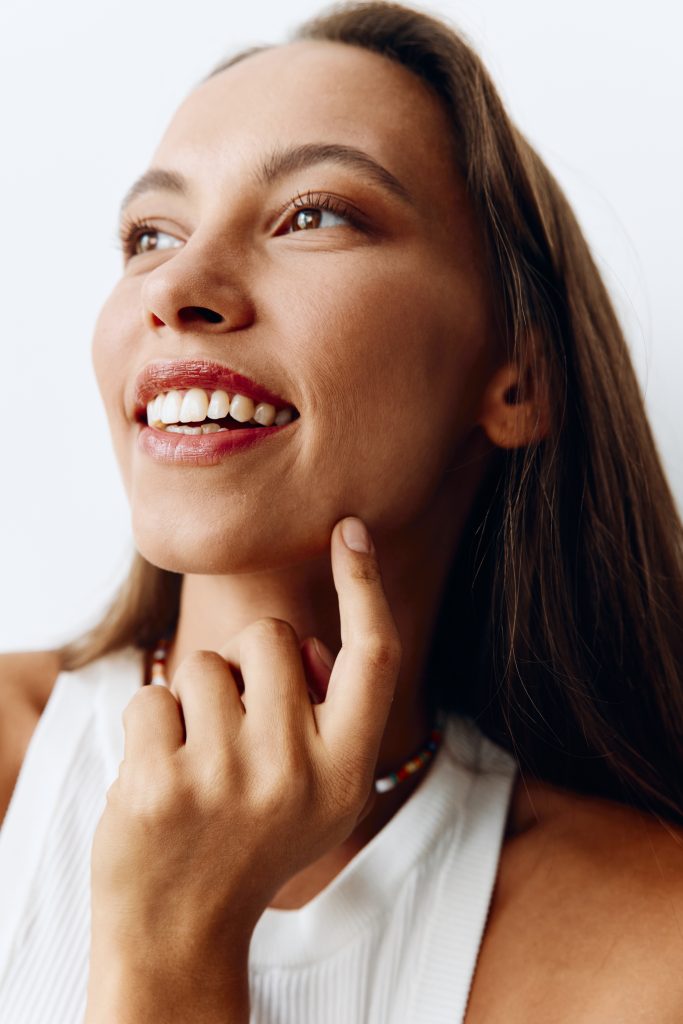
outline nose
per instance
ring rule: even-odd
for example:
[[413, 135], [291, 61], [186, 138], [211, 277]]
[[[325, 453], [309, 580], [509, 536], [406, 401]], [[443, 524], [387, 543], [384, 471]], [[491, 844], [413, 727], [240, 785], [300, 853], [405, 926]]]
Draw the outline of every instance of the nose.
[[166, 326], [177, 332], [223, 334], [246, 328], [254, 321], [254, 307], [243, 282], [238, 279], [237, 268], [242, 261], [233, 253], [210, 251], [201, 252], [189, 242], [179, 252], [158, 266], [148, 274], [142, 288], [142, 315], [145, 326], [159, 329]]

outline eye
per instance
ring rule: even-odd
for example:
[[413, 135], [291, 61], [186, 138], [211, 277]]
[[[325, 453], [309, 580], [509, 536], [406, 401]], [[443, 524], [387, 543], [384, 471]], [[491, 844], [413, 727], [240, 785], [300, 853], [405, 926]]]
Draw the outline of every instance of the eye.
[[135, 244], [141, 252], [178, 247], [181, 244], [179, 240], [166, 233], [153, 228], [139, 232], [134, 240]]
[[125, 259], [153, 251], [175, 248], [183, 244], [181, 240], [170, 234], [143, 222], [137, 221], [123, 224], [121, 229], [120, 240]]
[[305, 231], [342, 227], [362, 227], [362, 215], [347, 203], [333, 194], [309, 191], [305, 194], [298, 193], [280, 212], [290, 211], [277, 234], [290, 234]]
[[348, 218], [334, 212], [332, 210], [312, 207], [307, 209], [301, 209], [297, 210], [291, 221], [290, 228], [291, 232], [321, 228], [332, 227], [340, 225], [345, 227], [348, 223]]

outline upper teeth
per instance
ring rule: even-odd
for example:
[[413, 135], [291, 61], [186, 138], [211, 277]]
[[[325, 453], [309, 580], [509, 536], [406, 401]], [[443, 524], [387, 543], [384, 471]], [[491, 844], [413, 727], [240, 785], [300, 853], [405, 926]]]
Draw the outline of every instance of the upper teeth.
[[214, 420], [221, 419], [229, 415], [238, 422], [252, 421], [263, 426], [282, 425], [289, 422], [292, 417], [292, 408], [284, 408], [278, 411], [274, 405], [264, 402], [256, 404], [251, 398], [236, 393], [231, 398], [226, 391], [220, 389], [209, 393], [201, 388], [195, 387], [186, 391], [174, 390], [159, 394], [147, 403], [147, 425], [160, 425], [195, 422], [200, 422], [207, 418]]

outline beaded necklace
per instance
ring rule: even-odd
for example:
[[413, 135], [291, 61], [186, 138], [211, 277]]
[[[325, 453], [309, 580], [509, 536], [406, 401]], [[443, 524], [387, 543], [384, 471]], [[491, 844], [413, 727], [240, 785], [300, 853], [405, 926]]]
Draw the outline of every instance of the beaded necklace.
[[[421, 750], [406, 761], [398, 770], [380, 778], [375, 779], [374, 788], [377, 793], [384, 793], [392, 789], [428, 764], [433, 758], [442, 740], [445, 726], [446, 717], [443, 711], [439, 710], [436, 717], [435, 725], [431, 732], [428, 740]], [[172, 637], [163, 637], [157, 644], [152, 655], [151, 673], [150, 684], [169, 685], [166, 675], [166, 661], [167, 651], [171, 641]]]

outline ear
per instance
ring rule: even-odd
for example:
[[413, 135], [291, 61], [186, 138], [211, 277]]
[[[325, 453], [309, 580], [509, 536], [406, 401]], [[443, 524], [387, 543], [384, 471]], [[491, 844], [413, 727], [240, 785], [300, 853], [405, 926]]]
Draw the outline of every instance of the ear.
[[[502, 448], [517, 448], [539, 441], [548, 435], [550, 427], [550, 414], [548, 397], [527, 369], [526, 374], [526, 387], [522, 390], [525, 374], [515, 363], [507, 363], [495, 371], [484, 390], [477, 424], [481, 426], [491, 442]], [[516, 394], [520, 391], [525, 395], [525, 401], [519, 401]]]

